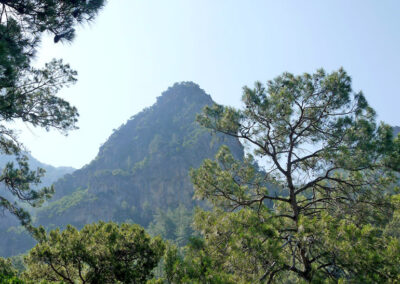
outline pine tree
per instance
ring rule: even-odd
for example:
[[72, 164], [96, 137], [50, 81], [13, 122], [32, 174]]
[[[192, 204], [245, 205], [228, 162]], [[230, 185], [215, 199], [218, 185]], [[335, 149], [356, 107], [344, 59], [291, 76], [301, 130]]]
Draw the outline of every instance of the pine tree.
[[79, 231], [70, 225], [62, 232], [58, 229], [46, 233], [42, 227], [36, 231], [36, 237], [39, 242], [29, 253], [25, 260], [28, 267], [23, 274], [24, 278], [42, 283], [42, 280], [46, 281], [68, 283], [145, 283], [152, 275], [152, 271], [157, 265], [164, 251], [165, 245], [160, 237], [151, 238], [141, 226], [134, 224], [124, 224], [118, 225], [112, 222], [105, 223], [101, 222], [86, 225]]
[[[210, 254], [220, 266], [214, 268], [229, 272], [237, 277], [237, 281], [262, 282], [321, 281], [336, 282], [340, 279], [360, 283], [370, 283], [396, 281], [400, 279], [399, 261], [400, 241], [387, 227], [392, 217], [398, 215], [398, 197], [392, 195], [398, 176], [395, 171], [399, 169], [400, 138], [394, 139], [392, 128], [382, 123], [377, 125], [375, 112], [368, 104], [362, 93], [354, 93], [351, 88], [351, 78], [342, 69], [327, 75], [322, 69], [312, 75], [296, 76], [286, 73], [268, 82], [267, 87], [257, 82], [254, 89], [244, 88], [243, 102], [246, 108], [239, 110], [219, 105], [205, 108], [204, 114], [197, 118], [201, 124], [216, 131], [225, 133], [247, 142], [252, 153], [243, 162], [235, 160], [227, 147], [222, 147], [215, 160], [206, 160], [201, 167], [191, 173], [197, 198], [209, 200], [214, 206], [214, 210], [210, 212], [199, 210], [195, 218], [196, 227], [203, 233]], [[263, 174], [254, 167], [254, 157], [258, 157], [265, 169]], [[269, 191], [268, 182], [273, 182], [279, 190]]]
[[16, 166], [12, 163], [7, 163], [0, 176], [0, 181], [3, 185], [2, 190], [8, 191], [0, 194], [0, 206], [18, 217], [23, 225], [30, 227], [30, 216], [16, 201], [23, 201], [35, 206], [39, 205], [53, 193], [53, 187], [33, 190], [31, 185], [38, 185], [44, 172], [41, 168], [35, 171], [29, 170], [27, 157], [23, 155], [23, 146], [16, 135], [15, 130], [9, 127], [7, 123], [19, 120], [37, 127], [41, 127], [47, 130], [56, 129], [65, 134], [70, 130], [75, 129], [78, 116], [77, 109], [56, 95], [61, 88], [75, 83], [77, 73], [61, 60], [53, 60], [45, 65], [43, 69], [37, 69], [31, 66], [31, 62], [34, 56], [43, 33], [49, 33], [54, 35], [54, 42], [65, 41], [71, 41], [75, 33], [74, 27], [79, 24], [91, 21], [104, 4], [104, 0], [71, 1], [67, 0], [1, 0], [0, 5], [0, 154], [12, 155], [16, 156]]

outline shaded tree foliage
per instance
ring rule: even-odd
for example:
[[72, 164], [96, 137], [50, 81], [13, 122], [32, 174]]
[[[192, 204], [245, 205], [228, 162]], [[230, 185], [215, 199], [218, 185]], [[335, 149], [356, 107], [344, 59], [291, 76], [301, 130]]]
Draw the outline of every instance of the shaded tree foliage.
[[15, 284], [23, 284], [24, 282], [20, 279], [17, 276], [18, 272], [14, 267], [12, 264], [11, 260], [9, 259], [0, 258], [0, 283]]
[[[319, 69], [314, 75], [307, 74], [296, 76], [286, 73], [268, 82], [266, 86], [257, 82], [254, 89], [244, 88], [243, 102], [245, 107], [241, 110], [217, 105], [206, 108], [198, 120], [203, 126], [238, 138], [246, 143], [254, 156], [250, 155], [243, 162], [235, 160], [227, 147], [222, 147], [215, 160], [205, 160], [202, 166], [191, 173], [197, 198], [210, 200], [214, 206], [213, 212], [199, 210], [195, 218], [196, 227], [202, 232], [209, 250], [220, 265], [214, 268], [234, 274], [237, 281], [266, 282], [293, 279], [305, 281], [337, 281], [341, 279], [362, 282], [398, 281], [400, 276], [398, 257], [400, 250], [400, 240], [392, 234], [383, 234], [398, 205], [390, 194], [397, 177], [394, 171], [399, 169], [399, 138], [394, 139], [391, 126], [376, 123], [374, 110], [370, 107], [362, 93], [353, 93], [351, 86], [351, 79], [343, 69], [328, 74]], [[265, 174], [256, 171], [253, 165], [255, 156], [265, 167]], [[279, 186], [280, 192], [271, 193], [266, 185], [269, 180]], [[265, 205], [267, 201], [273, 201], [272, 208]]]
[[173, 209], [169, 209], [166, 211], [159, 210], [157, 214], [154, 215], [154, 221], [149, 224], [148, 231], [151, 235], [157, 236], [158, 235], [165, 239], [171, 240], [180, 247], [186, 245], [187, 242], [194, 233], [191, 225], [193, 221], [193, 212], [188, 210], [181, 203], [177, 208]]
[[13, 276], [17, 275], [17, 270], [14, 268], [10, 259], [0, 258], [0, 275], [7, 276]]
[[163, 269], [165, 274], [163, 279], [168, 283], [193, 283], [230, 284], [238, 283], [229, 271], [215, 269], [221, 266], [220, 261], [216, 258], [214, 258], [209, 246], [206, 246], [205, 242], [200, 238], [192, 237], [186, 247], [180, 252], [178, 248], [174, 246], [169, 246], [166, 251], [164, 257]]

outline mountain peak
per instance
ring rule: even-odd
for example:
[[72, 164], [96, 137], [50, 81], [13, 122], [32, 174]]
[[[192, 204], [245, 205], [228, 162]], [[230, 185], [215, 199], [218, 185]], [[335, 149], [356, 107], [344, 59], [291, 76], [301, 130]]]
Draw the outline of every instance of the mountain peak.
[[189, 176], [189, 169], [199, 166], [204, 159], [214, 157], [220, 147], [224, 144], [228, 146], [237, 159], [243, 158], [244, 150], [238, 139], [221, 134], [213, 135], [197, 123], [195, 119], [205, 106], [214, 104], [212, 98], [194, 82], [182, 82], [175, 84], [162, 93], [155, 104], [135, 115], [115, 131], [101, 147], [97, 156], [89, 165], [66, 176], [55, 184], [56, 194], [52, 202], [38, 213], [37, 220], [42, 225], [56, 224], [60, 226], [71, 224], [78, 227], [97, 220], [111, 220], [122, 222], [129, 220], [145, 226], [151, 222], [154, 214], [160, 209], [175, 208], [181, 204], [188, 208], [194, 207], [195, 203], [192, 198], [194, 189]]
[[[205, 91], [197, 84], [191, 81], [183, 81], [181, 82], [176, 82], [165, 91], [164, 92], [163, 91], [161, 96], [167, 96], [172, 93], [172, 94], [177, 92], [182, 94], [182, 92], [187, 91], [191, 91], [191, 92], [195, 91], [205, 94]], [[184, 93], [183, 95], [188, 95], [188, 93]]]
[[157, 97], [157, 104], [162, 104], [171, 102], [176, 103], [176, 100], [181, 101], [184, 103], [203, 103], [208, 104], [212, 103], [212, 99], [210, 95], [209, 95], [202, 89], [201, 89], [199, 85], [193, 82], [189, 81], [184, 81], [182, 82], [176, 83], [161, 94], [161, 96]]

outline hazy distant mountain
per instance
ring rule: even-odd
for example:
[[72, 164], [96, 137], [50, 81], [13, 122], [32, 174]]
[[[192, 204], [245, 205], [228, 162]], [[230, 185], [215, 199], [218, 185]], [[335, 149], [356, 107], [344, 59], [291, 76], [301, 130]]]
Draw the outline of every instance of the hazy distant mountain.
[[[42, 179], [42, 181], [41, 185], [44, 186], [48, 186], [55, 182], [58, 179], [66, 174], [71, 173], [72, 173], [75, 169], [71, 167], [55, 167], [41, 162], [35, 158], [29, 153], [25, 153], [25, 155], [27, 155], [29, 159], [29, 164], [31, 169], [34, 170], [38, 168], [42, 168], [46, 170], [46, 174], [45, 175]], [[15, 160], [12, 156], [4, 155], [0, 155], [0, 170], [4, 167], [7, 162], [14, 162]]]

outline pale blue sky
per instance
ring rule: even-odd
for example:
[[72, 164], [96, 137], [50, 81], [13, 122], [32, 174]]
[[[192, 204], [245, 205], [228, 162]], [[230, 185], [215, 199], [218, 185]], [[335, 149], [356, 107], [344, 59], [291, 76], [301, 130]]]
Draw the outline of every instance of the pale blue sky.
[[110, 0], [93, 24], [80, 28], [74, 43], [66, 45], [53, 44], [51, 39], [44, 39], [36, 64], [40, 65], [54, 57], [62, 58], [79, 72], [79, 82], [70, 88], [63, 90], [60, 94], [78, 107], [81, 115], [79, 123], [80, 129], [65, 137], [55, 132], [48, 133], [22, 125], [21, 139], [37, 158], [43, 162], [58, 166], [69, 166], [80, 167], [90, 162], [96, 155], [100, 145], [105, 142], [112, 131], [141, 109], [154, 103], [157, 96], [176, 81], [195, 81], [219, 103], [239, 107], [243, 85], [252, 85], [257, 80], [264, 82], [286, 71], [294, 73], [312, 72], [321, 67], [331, 71], [343, 66], [352, 77], [354, 90], [362, 90], [371, 104], [377, 111], [380, 119], [394, 125], [400, 125], [398, 83], [400, 79], [400, 1], [306, 1], [170, 0]]

